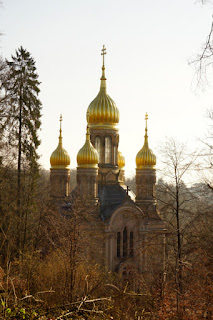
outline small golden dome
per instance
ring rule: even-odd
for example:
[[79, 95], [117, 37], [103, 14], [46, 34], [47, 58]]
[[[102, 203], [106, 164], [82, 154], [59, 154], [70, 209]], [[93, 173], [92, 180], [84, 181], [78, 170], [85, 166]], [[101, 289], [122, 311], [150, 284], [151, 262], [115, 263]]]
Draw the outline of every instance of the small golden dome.
[[156, 164], [156, 157], [148, 145], [147, 124], [148, 116], [146, 112], [145, 121], [146, 119], [146, 124], [144, 140], [144, 144], [142, 148], [138, 153], [136, 157], [136, 167], [137, 169], [141, 169], [149, 167], [154, 167]]
[[78, 167], [89, 168], [97, 168], [98, 166], [98, 153], [96, 149], [93, 146], [90, 141], [90, 138], [89, 127], [87, 126], [86, 140], [84, 145], [79, 151], [77, 155], [77, 161]]
[[118, 165], [119, 169], [122, 169], [125, 165], [125, 159], [121, 152], [119, 150], [118, 152]]
[[62, 116], [60, 116], [60, 128], [59, 141], [58, 145], [56, 149], [51, 155], [50, 160], [51, 168], [67, 168], [70, 164], [70, 157], [67, 151], [63, 148], [62, 143], [62, 130], [61, 128]]
[[119, 111], [115, 103], [107, 93], [106, 90], [106, 79], [105, 74], [104, 55], [106, 54], [106, 50], [104, 46], [103, 45], [102, 53], [103, 57], [102, 76], [100, 80], [101, 80], [100, 90], [98, 94], [95, 99], [91, 102], [87, 110], [87, 121], [91, 128], [94, 127], [101, 125], [112, 127], [117, 125], [119, 121]]

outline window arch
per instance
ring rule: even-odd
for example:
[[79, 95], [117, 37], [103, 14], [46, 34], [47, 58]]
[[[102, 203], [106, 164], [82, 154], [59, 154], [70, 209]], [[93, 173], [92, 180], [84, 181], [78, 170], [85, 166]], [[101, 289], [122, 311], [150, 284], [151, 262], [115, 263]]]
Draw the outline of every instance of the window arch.
[[115, 145], [114, 146], [114, 163], [112, 164], [117, 165], [117, 153], [116, 150], [117, 152], [116, 148], [117, 149]]
[[102, 149], [101, 142], [101, 138], [102, 137], [98, 136], [96, 137], [95, 138], [95, 147], [98, 153], [99, 159], [99, 163], [102, 163]]
[[133, 231], [131, 231], [130, 234], [130, 256], [133, 257], [133, 248], [134, 244], [133, 239], [134, 241], [133, 236]]
[[106, 164], [110, 164], [112, 161], [112, 141], [111, 137], [107, 136], [106, 138], [105, 136], [105, 162]]
[[125, 227], [123, 231], [123, 257], [126, 257], [127, 255], [127, 228]]
[[117, 258], [121, 258], [132, 257], [134, 256], [134, 248], [135, 238], [134, 231], [130, 231], [126, 225], [122, 230], [123, 231], [118, 231], [116, 232], [115, 245], [116, 250]]
[[121, 255], [121, 249], [120, 251], [121, 247], [121, 233], [119, 232], [117, 232], [117, 257], [120, 257]]

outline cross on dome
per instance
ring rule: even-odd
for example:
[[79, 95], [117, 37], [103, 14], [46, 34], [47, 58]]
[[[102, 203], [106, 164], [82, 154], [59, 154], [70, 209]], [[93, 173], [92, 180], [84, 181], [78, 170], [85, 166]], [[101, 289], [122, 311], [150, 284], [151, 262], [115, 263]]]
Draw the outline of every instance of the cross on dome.
[[59, 129], [60, 134], [59, 138], [62, 138], [62, 114], [60, 114], [60, 121], [59, 119], [60, 125], [60, 131]]
[[105, 45], [103, 45], [103, 47], [101, 51], [102, 51], [101, 54], [103, 57], [103, 62], [102, 71], [102, 75], [101, 80], [105, 80], [101, 82], [101, 87], [107, 88], [106, 87], [105, 79], [106, 81], [105, 72], [104, 57], [106, 54], [107, 54]]
[[101, 55], [103, 55], [103, 67], [104, 65], [104, 55], [106, 55], [107, 54], [106, 49], [104, 44], [103, 47], [101, 51], [102, 51]]
[[146, 123], [146, 127], [147, 129], [147, 125], [148, 115], [146, 111], [145, 118]]
[[[148, 132], [147, 125], [148, 115], [146, 111], [145, 118], [146, 125], [145, 130], [145, 136], [147, 139], [147, 130]], [[148, 144], [148, 141], [147, 142]]]

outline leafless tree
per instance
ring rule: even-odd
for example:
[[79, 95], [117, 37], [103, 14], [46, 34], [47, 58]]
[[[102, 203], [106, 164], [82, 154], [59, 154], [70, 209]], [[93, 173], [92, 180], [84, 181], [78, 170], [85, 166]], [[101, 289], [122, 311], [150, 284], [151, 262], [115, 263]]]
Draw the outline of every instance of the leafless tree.
[[190, 207], [190, 203], [195, 200], [195, 196], [188, 190], [184, 182], [184, 178], [192, 169], [195, 162], [196, 156], [186, 152], [186, 146], [177, 142], [173, 139], [169, 139], [166, 143], [161, 152], [162, 157], [162, 161], [164, 165], [163, 174], [164, 180], [158, 184], [158, 198], [161, 208], [161, 213], [168, 224], [168, 229], [171, 235], [169, 240], [172, 245], [172, 256], [170, 256], [167, 264], [173, 264], [173, 268], [176, 285], [176, 299], [177, 315], [178, 319], [182, 319], [181, 314], [182, 310], [181, 303], [181, 299], [183, 292], [183, 275], [184, 255], [183, 250], [186, 230], [195, 218], [194, 216], [191, 216]]
[[190, 63], [195, 65], [196, 69], [196, 77], [198, 86], [202, 85], [203, 83], [207, 83], [207, 76], [209, 68], [212, 67], [213, 63], [213, 20], [211, 23], [210, 30], [205, 43], [204, 45], [201, 53], [197, 55], [197, 57], [190, 62]]
[[[197, 82], [197, 86], [200, 86], [207, 83], [208, 75], [208, 73], [213, 64], [213, 19], [212, 19], [209, 31], [203, 46], [200, 54], [198, 54], [196, 58], [191, 60], [189, 63], [195, 65], [196, 73], [195, 72]], [[199, 2], [204, 5], [208, 3], [213, 4], [211, 0], [200, 0], [196, 1]]]

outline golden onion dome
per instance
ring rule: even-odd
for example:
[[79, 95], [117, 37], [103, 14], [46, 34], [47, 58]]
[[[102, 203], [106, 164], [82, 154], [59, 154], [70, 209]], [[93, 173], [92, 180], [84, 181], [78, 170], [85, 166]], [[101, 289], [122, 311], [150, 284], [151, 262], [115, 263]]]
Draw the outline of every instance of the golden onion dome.
[[118, 152], [118, 165], [119, 169], [122, 169], [125, 165], [125, 159], [121, 152], [119, 150]]
[[84, 145], [79, 151], [77, 155], [77, 161], [78, 167], [89, 168], [97, 168], [99, 159], [98, 158], [98, 153], [96, 149], [93, 146], [90, 141], [90, 139], [89, 126], [87, 126], [86, 140]]
[[139, 169], [154, 167], [156, 164], [156, 157], [148, 145], [147, 124], [148, 116], [146, 112], [145, 121], [146, 119], [146, 124], [144, 140], [144, 144], [142, 148], [138, 153], [136, 157], [136, 168]]
[[61, 128], [62, 116], [60, 116], [60, 128], [59, 141], [58, 145], [56, 149], [51, 155], [50, 160], [51, 168], [59, 168], [57, 169], [63, 168], [67, 168], [70, 164], [70, 157], [67, 151], [63, 148], [62, 143], [62, 130]]
[[109, 95], [107, 94], [106, 89], [105, 64], [104, 66], [104, 56], [106, 53], [106, 49], [104, 45], [102, 51], [101, 55], [103, 55], [103, 59], [102, 74], [101, 81], [100, 90], [98, 94], [95, 99], [91, 102], [87, 110], [87, 121], [91, 128], [96, 127], [100, 125], [102, 126], [104, 125], [108, 127], [116, 127], [119, 121], [119, 111], [115, 103]]

